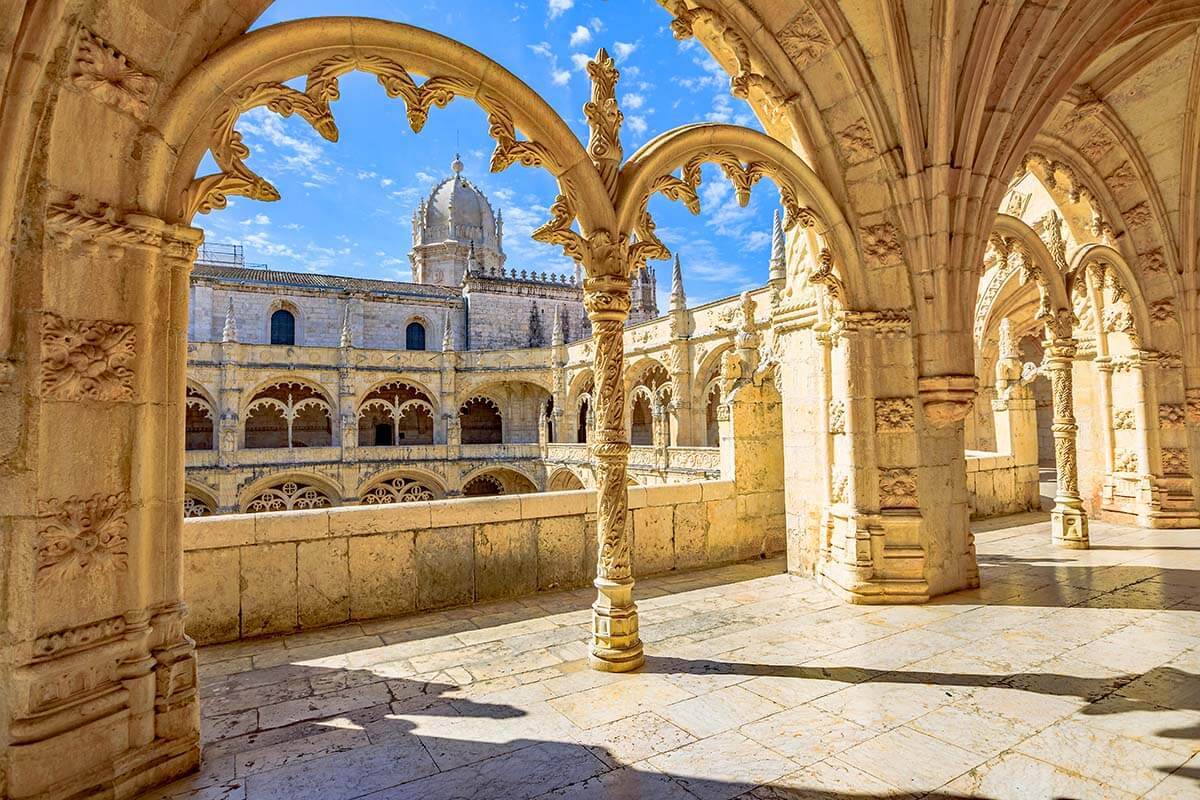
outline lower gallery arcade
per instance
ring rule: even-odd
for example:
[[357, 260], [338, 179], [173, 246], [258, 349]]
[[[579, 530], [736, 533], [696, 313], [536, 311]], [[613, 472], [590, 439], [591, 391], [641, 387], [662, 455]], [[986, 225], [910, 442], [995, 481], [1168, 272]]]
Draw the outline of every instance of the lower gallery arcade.
[[[0, 189], [0, 587], [0, 797], [727, 797], [989, 797], [1040, 796], [1183, 797], [1193, 790], [1199, 756], [1200, 458], [1200, 8], [1189, 2], [1018, 3], [952, 11], [922, 2], [876, 11], [826, 0], [666, 0], [654, 21], [711, 51], [765, 131], [711, 122], [674, 129], [624, 154], [617, 64], [602, 48], [588, 65], [587, 142], [510, 71], [457, 41], [400, 23], [343, 17], [288, 22], [245, 33], [267, 2], [18, 3], [1, 21]], [[373, 74], [416, 131], [452, 99], [480, 106], [495, 144], [491, 169], [543, 169], [560, 192], [534, 235], [576, 262], [590, 335], [567, 340], [556, 314], [544, 346], [470, 351], [433, 326], [396, 357], [345, 332], [338, 347], [294, 348], [292, 370], [277, 370], [289, 345], [239, 343], [231, 310], [222, 340], [189, 347], [189, 301], [204, 217], [238, 202], [277, 200], [270, 176], [254, 172], [236, 124], [251, 108], [300, 119], [334, 142], [339, 78], [353, 70]], [[783, 203], [766, 285], [689, 309], [680, 284], [667, 315], [631, 322], [631, 291], [650, 261], [669, 258], [646, 205], [654, 194], [698, 208], [701, 164], [715, 164], [740, 199], [766, 179]]]

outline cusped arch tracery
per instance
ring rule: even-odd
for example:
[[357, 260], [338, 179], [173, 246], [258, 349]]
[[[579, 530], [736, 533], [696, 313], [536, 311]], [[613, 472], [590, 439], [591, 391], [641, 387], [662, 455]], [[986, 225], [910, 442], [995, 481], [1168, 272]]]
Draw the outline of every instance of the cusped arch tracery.
[[263, 386], [253, 393], [245, 409], [244, 446], [248, 449], [267, 448], [322, 447], [332, 445], [332, 407], [324, 391], [304, 381], [284, 379]]
[[429, 475], [411, 470], [403, 470], [375, 477], [359, 494], [359, 503], [366, 505], [418, 502], [434, 500], [444, 497], [444, 489], [438, 481]]
[[436, 409], [428, 392], [421, 387], [402, 381], [390, 381], [375, 386], [365, 394], [358, 407], [358, 446], [432, 444]]
[[338, 505], [339, 492], [326, 482], [314, 476], [304, 475], [277, 476], [261, 481], [245, 493], [242, 507], [245, 513], [255, 513], [329, 508]]
[[[164, 187], [147, 201], [160, 217], [187, 224], [194, 214], [224, 207], [230, 194], [262, 200], [278, 199], [279, 191], [245, 164], [249, 153], [236, 129], [241, 113], [261, 106], [283, 116], [300, 115], [326, 140], [337, 141], [338, 131], [331, 104], [339, 98], [338, 78], [354, 70], [374, 74], [389, 96], [404, 100], [411, 128], [419, 133], [432, 107], [443, 107], [456, 97], [472, 100], [487, 113], [489, 135], [497, 142], [490, 166], [498, 172], [515, 163], [546, 168], [581, 206], [580, 223], [583, 230], [613, 229], [607, 189], [574, 134], [537, 93], [497, 63], [465, 45], [432, 32], [399, 23], [373, 19], [334, 17], [283, 22], [244, 35], [206, 60], [202, 67], [189, 74], [153, 121], [156, 134], [145, 139], [147, 168], [140, 185]], [[212, 174], [192, 177], [209, 149], [220, 171]], [[283, 82], [306, 75], [304, 90], [293, 89]], [[220, 94], [213, 93], [212, 86], [224, 87]], [[419, 84], [412, 75], [427, 76]]]

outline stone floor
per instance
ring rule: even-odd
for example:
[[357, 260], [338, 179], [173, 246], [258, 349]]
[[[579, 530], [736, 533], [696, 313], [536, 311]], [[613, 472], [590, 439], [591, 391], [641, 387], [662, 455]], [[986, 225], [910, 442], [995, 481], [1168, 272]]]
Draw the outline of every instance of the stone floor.
[[652, 798], [664, 800], [934, 798], [1198, 798], [1200, 786], [1200, 531], [1146, 531], [1094, 523], [1090, 552], [1053, 549], [1044, 517], [1030, 516], [976, 528], [984, 587], [916, 608], [841, 605], [808, 579], [787, 576], [778, 560], [647, 580], [638, 584], [647, 666], [637, 674], [618, 676], [589, 671], [584, 660], [591, 591], [578, 591], [202, 649], [204, 763], [201, 773], [147, 797], [243, 800], [360, 798]]

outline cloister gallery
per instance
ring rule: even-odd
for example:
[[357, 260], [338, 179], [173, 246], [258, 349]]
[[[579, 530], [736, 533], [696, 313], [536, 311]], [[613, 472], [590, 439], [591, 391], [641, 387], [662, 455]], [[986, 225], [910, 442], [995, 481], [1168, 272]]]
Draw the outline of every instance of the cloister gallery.
[[[618, 65], [602, 48], [588, 64], [587, 142], [526, 84], [485, 55], [441, 34], [378, 18], [315, 17], [248, 30], [269, 0], [10, 0], [0, 6], [0, 584], [0, 798], [700, 797], [723, 798], [1196, 797], [1200, 738], [1200, 2], [1181, 0], [950, 1], [666, 0], [644, 23], [699, 42], [728, 73], [731, 94], [749, 103], [764, 131], [712, 122], [671, 129], [624, 153]], [[264, 298], [252, 334], [234, 310], [245, 275], [201, 259], [201, 220], [229, 203], [278, 200], [271, 175], [252, 171], [238, 120], [253, 109], [300, 119], [334, 142], [340, 77], [368, 72], [417, 132], [452, 101], [479, 105], [494, 143], [491, 170], [545, 170], [559, 191], [534, 239], [556, 246], [578, 266], [578, 283], [515, 275], [449, 235], [464, 290], [524, 296], [531, 280], [552, 303], [519, 318], [519, 340], [471, 345], [451, 317], [458, 294], [442, 292], [420, 319], [397, 316], [414, 354], [370, 342], [361, 298], [392, 289], [346, 283], [337, 339], [291, 350], [302, 311]], [[776, 185], [782, 204], [766, 286], [688, 309], [678, 260], [669, 312], [657, 317], [649, 261], [671, 258], [648, 208], [654, 194], [699, 210], [702, 164], [716, 165], [743, 204], [764, 182]], [[456, 163], [444, 195], [482, 210]], [[419, 284], [449, 282], [421, 255]], [[523, 387], [489, 394], [499, 373]], [[429, 227], [436, 192], [413, 220]], [[1054, 484], [1043, 506], [1041, 466]]]

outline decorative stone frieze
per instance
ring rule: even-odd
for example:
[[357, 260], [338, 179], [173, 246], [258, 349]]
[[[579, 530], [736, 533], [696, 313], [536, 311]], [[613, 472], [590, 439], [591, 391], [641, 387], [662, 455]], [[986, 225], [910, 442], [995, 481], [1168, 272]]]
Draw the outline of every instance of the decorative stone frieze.
[[126, 515], [129, 509], [129, 496], [127, 491], [108, 496], [98, 495], [85, 499], [77, 497], [39, 501], [39, 530], [37, 540], [37, 575], [39, 585], [48, 589], [103, 574], [125, 571], [128, 560], [128, 542], [125, 535], [127, 526]]
[[1116, 409], [1113, 413], [1113, 426], [1115, 430], [1122, 431], [1131, 431], [1136, 429], [1136, 423], [1135, 412], [1131, 409]]
[[34, 640], [34, 655], [38, 658], [49, 658], [61, 656], [69, 652], [88, 647], [96, 643], [120, 636], [126, 631], [126, 620], [122, 615], [46, 635]]

